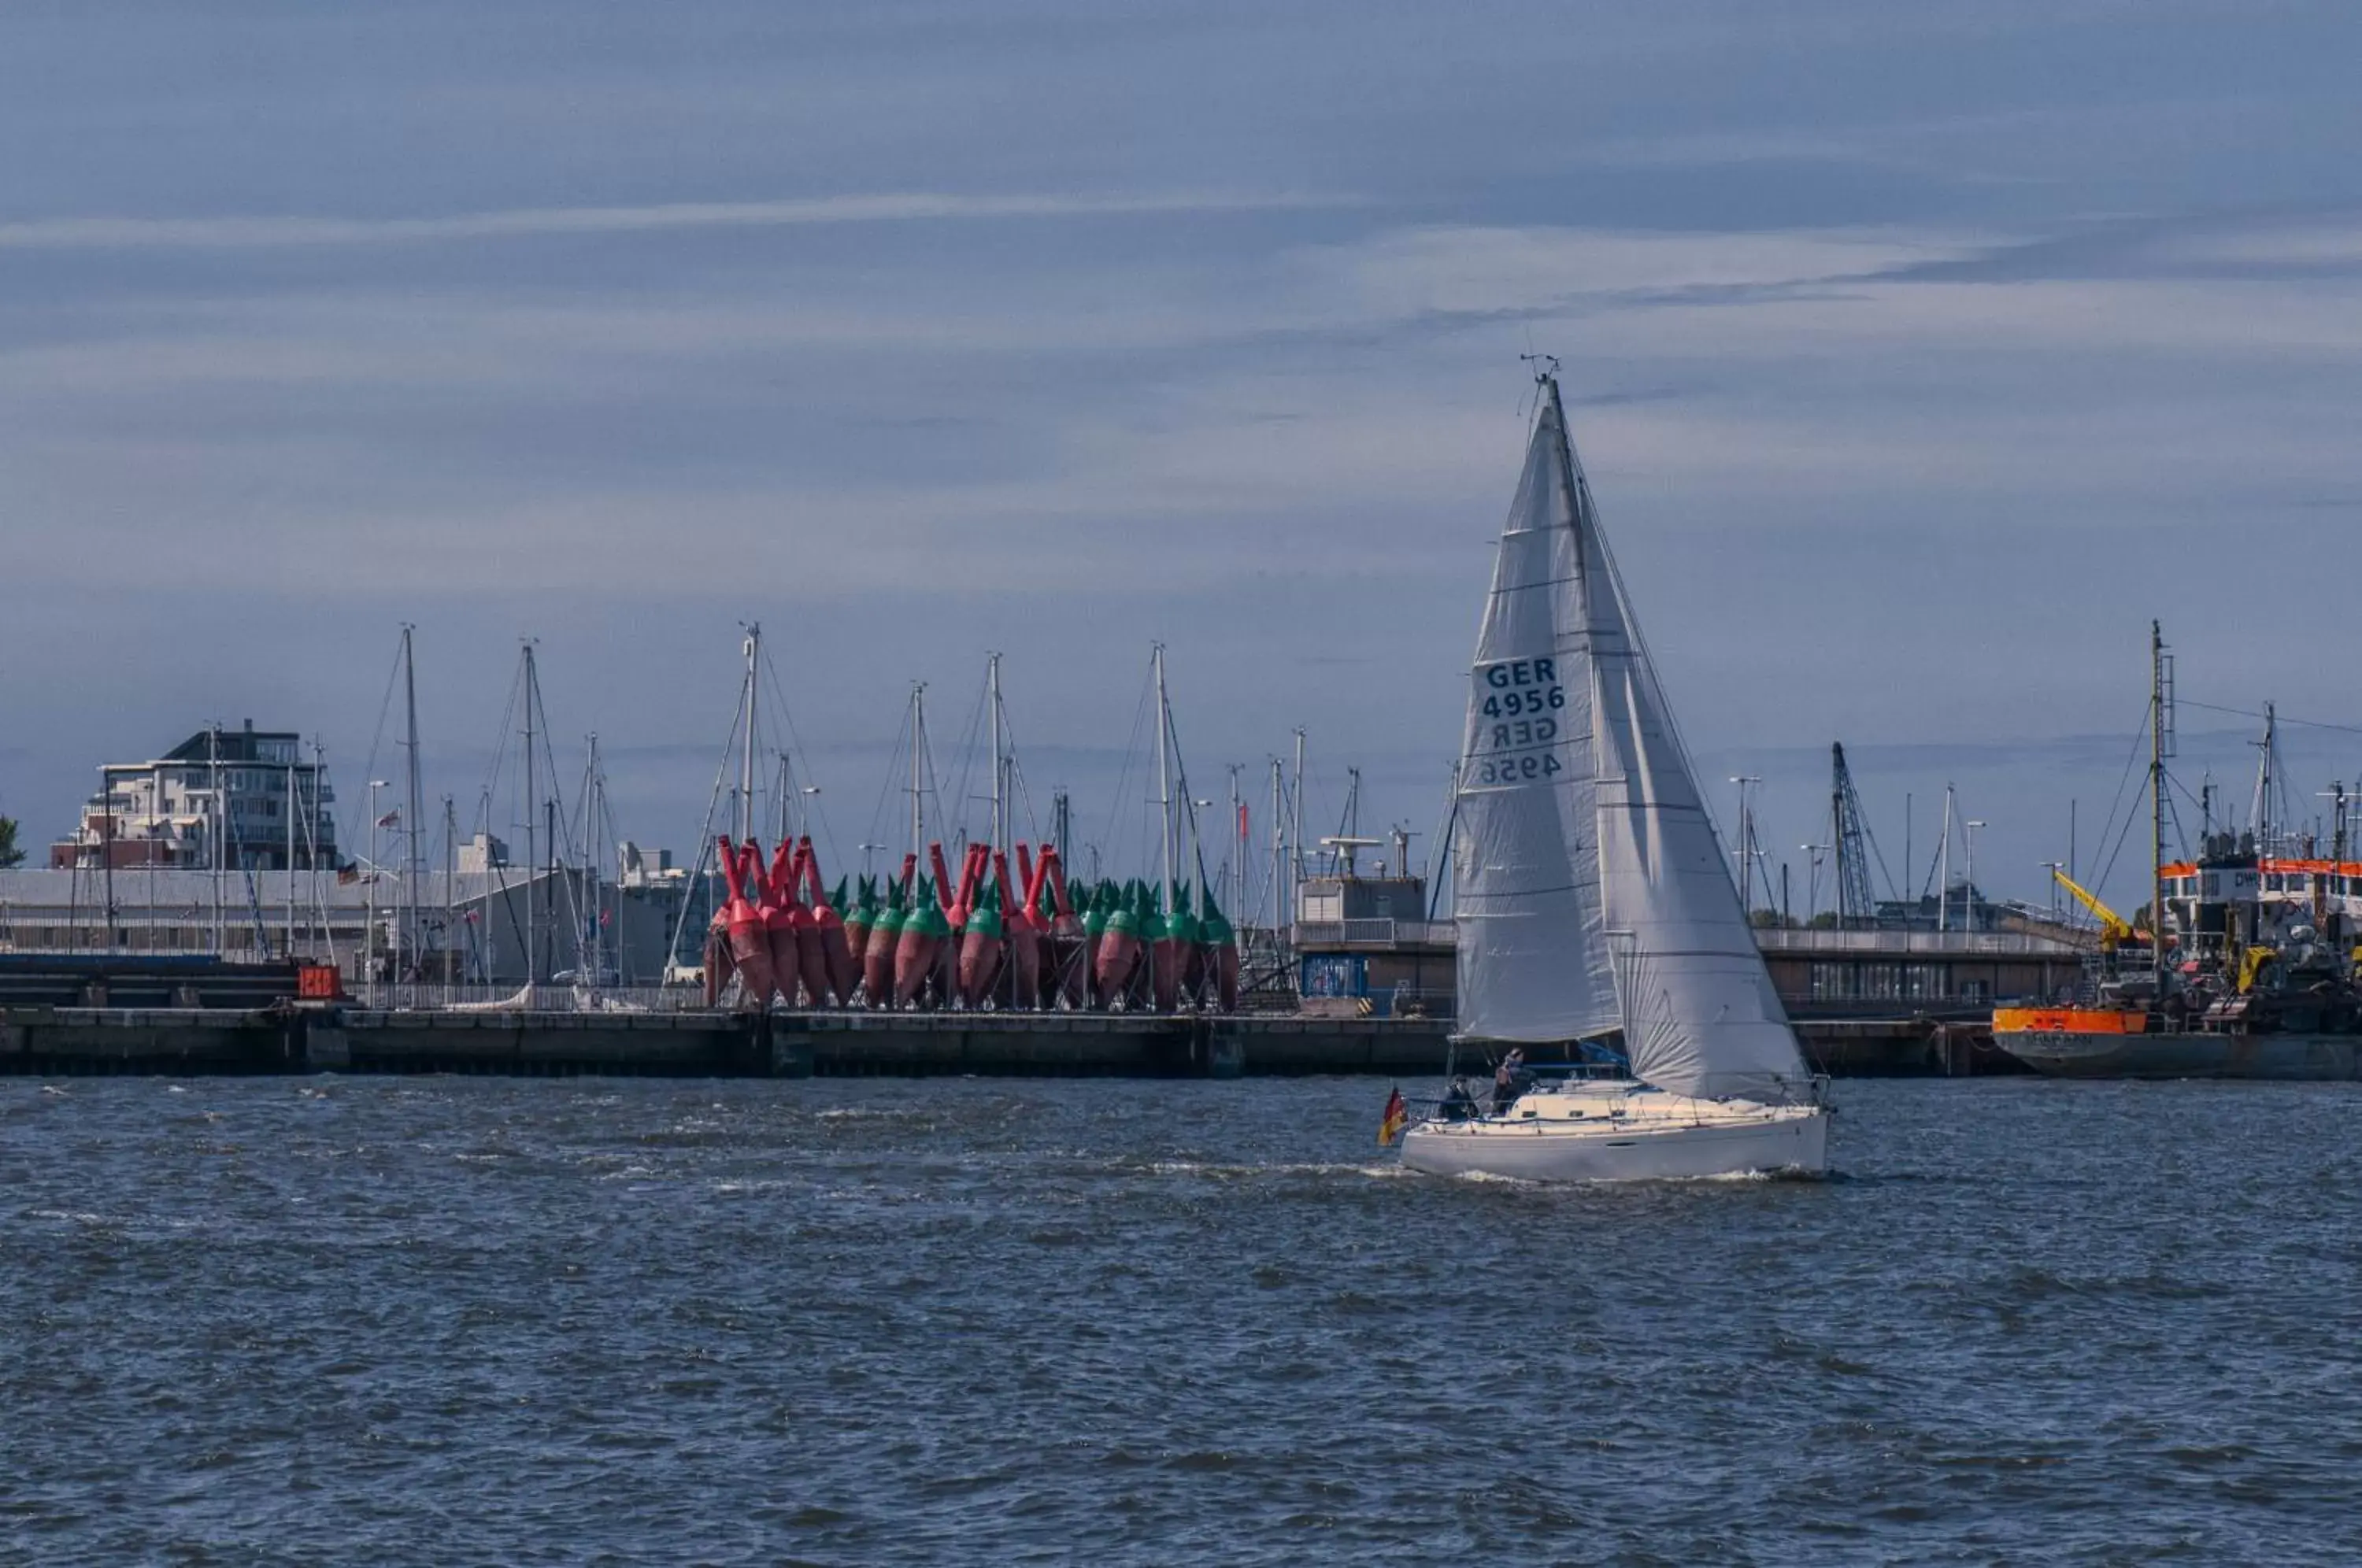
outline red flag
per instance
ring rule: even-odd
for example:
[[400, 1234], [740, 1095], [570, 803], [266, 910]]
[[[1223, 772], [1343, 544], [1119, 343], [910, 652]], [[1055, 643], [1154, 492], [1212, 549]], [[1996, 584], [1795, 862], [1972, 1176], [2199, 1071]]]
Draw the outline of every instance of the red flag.
[[1391, 1091], [1383, 1114], [1377, 1140], [1381, 1147], [1390, 1145], [1400, 1132], [1407, 1120], [1407, 1109], [1397, 1086]]

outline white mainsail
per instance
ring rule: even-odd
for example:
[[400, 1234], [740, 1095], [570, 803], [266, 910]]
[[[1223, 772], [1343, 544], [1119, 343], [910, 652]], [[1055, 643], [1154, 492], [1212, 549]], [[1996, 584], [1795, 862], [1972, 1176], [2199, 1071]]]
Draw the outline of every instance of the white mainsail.
[[[1462, 823], [1483, 829], [1462, 839], [1460, 998], [1465, 1034], [1511, 1040], [1569, 1039], [1621, 1024], [1634, 1077], [1661, 1088], [1695, 1098], [1799, 1099], [1810, 1079], [1735, 889], [1566, 433], [1555, 380], [1549, 379], [1518, 502], [1506, 531], [1480, 647], [1459, 806]], [[1543, 624], [1551, 628], [1566, 718], [1554, 754], [1562, 770], [1544, 780], [1487, 785], [1501, 734], [1480, 712], [1491, 668], [1532, 655]], [[1554, 849], [1563, 870], [1556, 903], [1540, 865]], [[1559, 818], [1558, 838], [1547, 844], [1541, 801]], [[1622, 982], [1601, 1013], [1601, 975]]]
[[1594, 785], [1593, 700], [1586, 587], [1561, 411], [1550, 399], [1537, 422], [1518, 494], [1501, 536], [1494, 579], [1472, 668], [1466, 734], [1458, 778], [1453, 846], [1456, 877], [1457, 979], [1461, 1032], [1473, 1037], [1521, 1042], [1562, 1041], [1611, 1031], [1621, 1024], [1601, 904], [1599, 838]]

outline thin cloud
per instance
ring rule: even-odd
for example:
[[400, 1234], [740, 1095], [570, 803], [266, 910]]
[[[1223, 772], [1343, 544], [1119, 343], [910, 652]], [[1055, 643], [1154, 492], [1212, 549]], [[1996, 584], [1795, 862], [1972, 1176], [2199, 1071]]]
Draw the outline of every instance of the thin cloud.
[[945, 221], [991, 221], [1300, 210], [1356, 205], [1351, 197], [1291, 193], [1186, 192], [1106, 196], [1031, 193], [966, 195], [919, 192], [857, 194], [789, 200], [584, 207], [529, 207], [438, 216], [370, 219], [315, 216], [222, 216], [188, 218], [63, 217], [0, 224], [0, 249], [212, 249], [360, 246], [705, 229]]

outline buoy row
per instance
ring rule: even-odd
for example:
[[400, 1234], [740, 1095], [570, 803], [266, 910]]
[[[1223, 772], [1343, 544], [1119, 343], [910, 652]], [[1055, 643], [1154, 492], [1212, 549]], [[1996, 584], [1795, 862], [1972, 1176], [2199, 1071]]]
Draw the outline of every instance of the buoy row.
[[855, 996], [857, 977], [839, 909], [846, 894], [842, 878], [833, 894], [823, 889], [817, 857], [809, 837], [778, 843], [766, 869], [759, 843], [734, 845], [726, 835], [718, 841], [719, 865], [729, 894], [709, 928], [704, 950], [706, 1001], [716, 1006], [734, 976], [739, 981], [743, 1006], [764, 1007], [775, 994], [789, 1007], [797, 1006], [800, 991], [811, 1007]]
[[1168, 1011], [1210, 1006], [1226, 1012], [1236, 1010], [1239, 989], [1239, 955], [1234, 930], [1208, 890], [1198, 895], [1201, 911], [1193, 911], [1187, 888], [1174, 889], [1170, 911], [1147, 883], [1125, 883], [1103, 882], [1091, 893], [1083, 913], [1084, 957], [1081, 972], [1090, 982], [1087, 1005], [1101, 1008]]
[[825, 892], [810, 837], [778, 844], [766, 870], [759, 844], [734, 845], [726, 835], [717, 842], [728, 898], [713, 917], [705, 944], [705, 1000], [718, 1007], [734, 977], [740, 1007], [824, 1008], [1117, 1010], [1236, 1010], [1241, 966], [1234, 931], [1209, 892], [1173, 888], [1168, 900], [1141, 881], [1071, 888], [1055, 847], [1015, 845], [1015, 878], [1006, 856], [983, 844], [969, 845], [955, 879], [940, 844], [931, 845], [923, 870], [918, 855], [907, 856], [899, 877], [860, 878], [849, 902], [846, 880]]

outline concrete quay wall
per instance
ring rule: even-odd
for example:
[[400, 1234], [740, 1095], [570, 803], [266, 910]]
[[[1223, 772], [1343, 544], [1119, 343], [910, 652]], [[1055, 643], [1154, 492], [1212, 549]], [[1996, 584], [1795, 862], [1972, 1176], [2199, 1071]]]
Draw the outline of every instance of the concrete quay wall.
[[[1449, 1026], [1434, 1021], [1257, 1015], [1225, 1017], [1079, 1014], [381, 1011], [329, 1005], [259, 1010], [59, 1008], [0, 1008], [0, 1074], [471, 1073], [516, 1076], [804, 1077], [818, 1076], [1215, 1077], [1367, 1074], [1419, 1081], [1441, 1074]], [[1836, 1076], [1959, 1074], [1996, 1070], [1971, 1031], [1911, 1019], [1798, 1024], [1813, 1066]]]
[[1445, 1051], [1443, 1025], [1413, 1021], [1076, 1014], [668, 1013], [381, 1011], [332, 1006], [241, 1012], [195, 1009], [22, 1008], [0, 1010], [0, 1074], [453, 1073], [693, 1077], [920, 1076], [925, 1075], [1187, 1077], [1368, 1073], [1426, 1077], [1440, 1071]]

